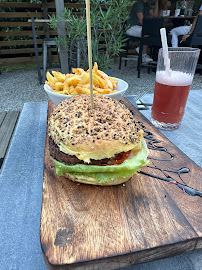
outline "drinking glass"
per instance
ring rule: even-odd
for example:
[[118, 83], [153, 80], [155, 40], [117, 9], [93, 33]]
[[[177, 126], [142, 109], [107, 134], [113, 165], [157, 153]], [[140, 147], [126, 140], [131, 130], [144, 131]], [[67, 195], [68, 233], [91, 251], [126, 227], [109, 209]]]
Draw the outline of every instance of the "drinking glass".
[[158, 128], [166, 130], [171, 130], [175, 129], [179, 127], [183, 117], [188, 96], [193, 79], [198, 59], [200, 53], [200, 49], [196, 48], [189, 48], [181, 47], [179, 48], [168, 48], [168, 56], [170, 60], [170, 69], [166, 68], [164, 58], [163, 49], [159, 50], [155, 84], [154, 97], [153, 104], [151, 112], [151, 122]]
[[180, 9], [175, 9], [175, 17], [176, 17], [180, 15]]

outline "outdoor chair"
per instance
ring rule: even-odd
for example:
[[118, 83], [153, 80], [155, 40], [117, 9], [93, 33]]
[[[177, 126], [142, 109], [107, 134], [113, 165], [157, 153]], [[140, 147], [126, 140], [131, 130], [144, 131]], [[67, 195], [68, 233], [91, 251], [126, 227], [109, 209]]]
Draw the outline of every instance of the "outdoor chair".
[[[46, 78], [47, 64], [48, 48], [48, 46], [56, 46], [56, 43], [54, 38], [45, 38], [43, 41], [43, 83], [44, 83]], [[58, 56], [59, 60], [60, 62], [60, 59]]]
[[150, 47], [151, 53], [153, 49], [153, 52], [158, 53], [156, 52], [161, 46], [160, 28], [164, 27], [164, 17], [160, 17], [162, 18], [144, 18], [143, 21], [142, 32], [142, 36], [140, 40], [140, 48], [139, 52], [137, 68], [138, 74], [138, 78], [140, 78], [140, 75], [141, 69], [144, 65], [144, 67], [152, 68], [156, 68], [157, 63], [158, 62], [154, 61], [147, 63], [142, 63], [143, 46], [146, 45], [148, 45]]
[[[36, 59], [37, 67], [39, 82], [41, 84], [45, 82], [47, 67], [47, 62], [48, 46], [56, 46], [56, 42], [55, 42], [54, 38], [44, 38], [43, 41], [43, 75], [41, 75], [41, 68], [39, 58], [38, 48], [37, 41], [36, 30], [35, 26], [34, 17], [31, 17], [32, 29], [33, 36], [34, 42], [34, 47]], [[60, 59], [59, 62], [60, 64]]]
[[37, 42], [36, 32], [34, 20], [34, 17], [31, 17], [32, 30], [34, 43], [35, 56], [36, 58], [37, 68], [39, 83], [42, 84], [42, 79], [40, 65], [39, 56]]
[[122, 48], [125, 50], [120, 53], [119, 64], [119, 69], [121, 69], [122, 61], [123, 60], [125, 60], [125, 66], [127, 65], [127, 61], [130, 60], [135, 60], [139, 57], [136, 55], [129, 54], [129, 50], [132, 49], [136, 49], [134, 48], [138, 46], [132, 46], [130, 45], [138, 42], [139, 44], [140, 38], [138, 37], [130, 36], [124, 33], [123, 37], [126, 39], [126, 43], [124, 47]]

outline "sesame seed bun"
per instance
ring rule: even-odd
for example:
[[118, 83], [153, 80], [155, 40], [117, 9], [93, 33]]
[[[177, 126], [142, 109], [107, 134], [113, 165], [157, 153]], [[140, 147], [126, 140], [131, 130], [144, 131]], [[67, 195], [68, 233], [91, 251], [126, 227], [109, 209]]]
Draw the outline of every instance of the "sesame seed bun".
[[80, 160], [86, 163], [90, 163], [91, 159], [95, 160], [99, 160], [112, 157], [116, 154], [134, 149], [140, 149], [141, 145], [140, 141], [142, 137], [143, 132], [135, 121], [133, 116], [129, 110], [124, 105], [117, 101], [104, 96], [94, 96], [94, 108], [91, 110], [91, 105], [90, 96], [86, 95], [76, 95], [64, 101], [57, 106], [50, 117], [48, 123], [49, 135], [62, 153], [75, 156]]
[[83, 177], [79, 175], [71, 176], [73, 175], [65, 174], [66, 177], [73, 181], [78, 182], [84, 184], [98, 185], [103, 186], [107, 186], [118, 185], [124, 183], [130, 179], [132, 177], [117, 177], [113, 179], [110, 179], [106, 182], [102, 183], [99, 181], [94, 177]]

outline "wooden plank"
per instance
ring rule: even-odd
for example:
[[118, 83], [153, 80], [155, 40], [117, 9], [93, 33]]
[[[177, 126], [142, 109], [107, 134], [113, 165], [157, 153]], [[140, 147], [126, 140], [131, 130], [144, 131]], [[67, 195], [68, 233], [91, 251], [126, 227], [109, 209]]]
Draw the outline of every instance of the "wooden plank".
[[[6, 49], [0, 50], [0, 55], [4, 55], [19, 54], [29, 53], [33, 53], [35, 52], [34, 48], [24, 48], [20, 49]], [[50, 51], [52, 52], [56, 52], [57, 50], [57, 48], [50, 47]], [[42, 47], [38, 48], [38, 51], [41, 52], [42, 52]]]
[[[5, 32], [1, 32], [1, 36], [32, 36], [33, 34], [31, 30], [29, 31], [13, 31]], [[36, 30], [36, 35], [39, 36], [44, 36], [45, 38], [45, 31], [43, 30]], [[49, 31], [50, 35], [58, 36], [57, 35], [57, 31], [53, 30], [51, 30]]]
[[[1, 36], [4, 37], [23, 36], [32, 36], [32, 32], [31, 30], [29, 31], [13, 31], [5, 32], [1, 32]], [[44, 35], [44, 31], [37, 31], [42, 35]]]
[[43, 17], [43, 13], [41, 12], [0, 12], [0, 18], [24, 18], [39, 17]]
[[20, 112], [18, 111], [8, 111], [5, 116], [0, 126], [0, 143], [1, 141], [0, 148], [0, 159], [3, 159], [5, 156], [11, 138], [17, 122], [18, 117]]
[[[32, 57], [23, 57], [7, 58], [1, 58], [0, 61], [0, 66], [4, 66], [17, 65], [23, 65], [36, 64], [36, 57], [34, 56], [30, 56]], [[42, 56], [39, 56], [40, 62], [41, 64], [42, 62]]]
[[[64, 3], [65, 8], [71, 8], [76, 9], [85, 8], [85, 4], [77, 3]], [[55, 8], [55, 4], [53, 3], [47, 3], [47, 8], [50, 9], [50, 8], [53, 9]], [[107, 8], [108, 7], [112, 5], [107, 4], [109, 5], [102, 4], [99, 6], [103, 9]], [[132, 7], [132, 5], [130, 5], [129, 4], [128, 9], [131, 9]], [[93, 4], [92, 5], [93, 7]]]
[[[10, 66], [11, 64], [12, 66], [27, 65], [36, 64], [36, 57], [34, 56], [30, 57], [23, 57], [7, 58], [0, 58], [0, 67]], [[58, 56], [56, 55], [52, 55], [52, 62], [57, 63], [58, 63]], [[39, 56], [40, 63], [42, 64], [43, 58], [42, 60], [42, 56]]]
[[[67, 8], [75, 8], [76, 9], [81, 8], [85, 8], [85, 4], [77, 3], [64, 3], [64, 6]], [[55, 8], [55, 3], [50, 3], [52, 2], [48, 3], [47, 4], [47, 8], [50, 9], [50, 8], [53, 9]]]
[[[0, 2], [0, 7], [7, 8], [38, 8], [38, 9], [42, 7], [42, 4], [25, 2]], [[65, 7], [68, 8], [74, 8], [76, 9], [81, 8], [85, 8], [85, 4], [77, 3], [64, 3]], [[47, 8], [55, 9], [55, 3], [49, 3], [48, 1], [47, 6]], [[131, 9], [132, 5], [130, 5], [129, 4], [128, 9]], [[99, 5], [103, 8], [106, 6], [104, 5]]]
[[[1, 36], [7, 37], [8, 36], [32, 36], [32, 34], [33, 34], [31, 30], [29, 31], [15, 31], [3, 32], [2, 31]], [[43, 31], [36, 31], [37, 35], [44, 35], [45, 37], [45, 32]]]
[[0, 2], [0, 7], [7, 8], [41, 8], [42, 6], [42, 4], [35, 3], [23, 2]]
[[[31, 40], [19, 40], [5, 41], [1, 41], [0, 46], [7, 46], [22, 45], [34, 45], [34, 43], [33, 39], [29, 39]], [[43, 43], [43, 39], [37, 39], [37, 44], [41, 44]]]
[[[4, 28], [5, 27], [16, 27], [16, 23], [18, 26], [25, 27], [31, 27], [31, 22], [22, 22], [17, 21], [13, 22], [0, 22], [0, 27]], [[38, 25], [36, 26], [44, 26], [44, 23], [40, 22], [36, 24]]]
[[[189, 172], [181, 176], [187, 185], [195, 189], [202, 190], [202, 169], [191, 160], [173, 144], [161, 133], [130, 103], [124, 97], [122, 100], [132, 112], [144, 130], [144, 135], [150, 150], [150, 167], [144, 167], [141, 171], [150, 175], [141, 174], [135, 175], [123, 185], [103, 187], [79, 184], [55, 175], [53, 163], [49, 157], [48, 142], [48, 136], [46, 140], [45, 150], [43, 195], [40, 230], [42, 250], [51, 269], [74, 269], [115, 269], [133, 264], [146, 262], [156, 259], [167, 257], [194, 250], [202, 246], [202, 209], [201, 198], [197, 196], [190, 196], [175, 185], [157, 179], [152, 176], [173, 178], [181, 183], [178, 173], [167, 172], [163, 173], [165, 169], [176, 171], [181, 168], [190, 168]], [[53, 103], [49, 102], [48, 116], [54, 107]], [[165, 149], [165, 151], [158, 151], [158, 146]], [[152, 140], [157, 140], [152, 148]]]
[[[51, 36], [58, 36], [58, 34], [56, 30], [49, 30], [50, 37]], [[36, 32], [37, 32], [37, 31], [36, 30]]]
[[[31, 12], [27, 11], [29, 12], [0, 12], [0, 18], [32, 18], [30, 17], [39, 18], [43, 18], [43, 12]], [[49, 11], [48, 14], [50, 15], [57, 14], [54, 11]]]

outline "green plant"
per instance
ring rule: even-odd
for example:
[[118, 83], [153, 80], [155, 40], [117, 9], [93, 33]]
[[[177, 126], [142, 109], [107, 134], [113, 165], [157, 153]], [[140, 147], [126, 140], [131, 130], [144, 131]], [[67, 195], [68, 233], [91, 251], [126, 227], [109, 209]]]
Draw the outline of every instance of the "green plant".
[[[91, 0], [91, 32], [92, 52], [93, 62], [97, 62], [100, 69], [105, 70], [112, 68], [114, 61], [114, 57], [118, 56], [121, 51], [125, 41], [123, 37], [123, 28], [125, 23], [129, 16], [129, 11], [127, 8], [130, 2], [127, 0], [118, 0], [120, 1], [112, 0], [105, 1], [101, 0]], [[66, 27], [66, 39], [57, 38], [56, 44], [59, 46], [62, 42], [70, 53], [70, 62], [71, 60], [71, 53], [79, 50], [81, 57], [80, 65], [85, 68], [88, 67], [87, 56], [87, 32], [86, 21], [85, 8], [79, 10], [79, 15], [74, 13], [73, 13], [72, 9], [65, 9], [63, 15], [61, 19], [65, 21]], [[50, 24], [52, 28], [57, 29], [57, 24], [58, 18], [52, 15]]]

